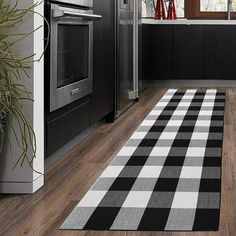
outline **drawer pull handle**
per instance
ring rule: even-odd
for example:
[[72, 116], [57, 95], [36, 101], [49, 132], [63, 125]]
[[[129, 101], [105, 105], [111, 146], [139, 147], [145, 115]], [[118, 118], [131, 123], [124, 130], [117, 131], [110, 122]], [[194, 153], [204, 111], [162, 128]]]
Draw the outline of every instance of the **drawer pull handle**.
[[75, 95], [75, 94], [79, 93], [80, 89], [78, 88], [75, 89], [71, 91], [71, 95]]

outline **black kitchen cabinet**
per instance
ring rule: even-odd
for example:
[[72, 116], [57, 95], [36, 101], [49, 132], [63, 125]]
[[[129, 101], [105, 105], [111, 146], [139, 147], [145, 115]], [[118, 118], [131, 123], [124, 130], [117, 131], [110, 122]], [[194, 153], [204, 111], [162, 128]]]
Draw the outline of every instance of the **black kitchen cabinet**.
[[150, 77], [152, 74], [150, 68], [151, 63], [152, 65], [152, 50], [150, 50], [150, 45], [152, 37], [151, 34], [152, 30], [152, 26], [150, 25], [143, 25], [142, 28], [142, 77], [144, 84], [146, 80], [150, 79]]
[[46, 124], [46, 132], [47, 136], [46, 141], [46, 156], [49, 156], [69, 142], [80, 133], [86, 129], [90, 127], [90, 116], [89, 118], [90, 110], [90, 100], [85, 100], [84, 102], [70, 109], [66, 108], [57, 111], [58, 114], [53, 113], [50, 118]]
[[206, 79], [214, 79], [229, 80], [236, 79], [236, 26], [230, 25], [219, 25], [215, 26], [205, 26], [205, 46], [206, 50], [205, 55], [205, 61]]
[[93, 70], [93, 89], [91, 105], [91, 123], [96, 122], [114, 111], [115, 87], [114, 89], [115, 83], [115, 28], [115, 9], [115, 2], [108, 0], [94, 0], [94, 13], [102, 15], [102, 19], [94, 22], [94, 51], [93, 55], [94, 59]]
[[[157, 25], [147, 25], [143, 24], [143, 37], [146, 43], [143, 43], [143, 51], [147, 54], [143, 58], [143, 62], [144, 80], [150, 80], [187, 79], [192, 80], [196, 79], [207, 80], [231, 80], [236, 79], [236, 25]], [[151, 59], [147, 57], [150, 55]]]
[[173, 28], [173, 72], [172, 79], [202, 79], [204, 76], [204, 26], [200, 25], [175, 25]]
[[152, 28], [152, 33], [151, 31], [152, 37], [151, 35], [152, 39], [151, 41], [150, 39], [149, 46], [151, 42], [152, 48], [151, 50], [152, 60], [151, 77], [150, 75], [151, 80], [155, 80], [155, 78], [161, 79], [171, 79], [172, 77], [172, 60], [173, 44], [172, 46], [173, 39], [172, 41], [173, 35], [172, 26], [170, 25], [156, 25], [156, 26]]

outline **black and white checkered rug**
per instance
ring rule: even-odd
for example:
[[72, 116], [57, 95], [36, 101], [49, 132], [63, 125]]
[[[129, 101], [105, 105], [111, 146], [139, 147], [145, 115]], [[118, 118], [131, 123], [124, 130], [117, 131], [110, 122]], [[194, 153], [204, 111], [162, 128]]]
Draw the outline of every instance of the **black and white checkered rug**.
[[213, 231], [218, 230], [220, 209], [221, 174], [221, 164], [225, 95], [224, 90], [208, 89], [194, 89], [182, 90], [170, 89], [141, 124], [126, 144], [73, 211], [61, 227], [61, 229], [106, 230], [169, 231]]

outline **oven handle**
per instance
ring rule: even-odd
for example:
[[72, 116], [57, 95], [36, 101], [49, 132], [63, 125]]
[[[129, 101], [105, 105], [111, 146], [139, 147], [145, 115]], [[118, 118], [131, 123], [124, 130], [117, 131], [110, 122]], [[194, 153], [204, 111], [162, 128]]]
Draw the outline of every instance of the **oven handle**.
[[93, 21], [97, 20], [102, 19], [102, 16], [101, 15], [91, 14], [78, 13], [67, 11], [55, 9], [53, 9], [53, 16], [54, 18], [58, 18], [68, 15], [66, 16], [70, 16], [82, 18], [89, 20], [93, 20]]

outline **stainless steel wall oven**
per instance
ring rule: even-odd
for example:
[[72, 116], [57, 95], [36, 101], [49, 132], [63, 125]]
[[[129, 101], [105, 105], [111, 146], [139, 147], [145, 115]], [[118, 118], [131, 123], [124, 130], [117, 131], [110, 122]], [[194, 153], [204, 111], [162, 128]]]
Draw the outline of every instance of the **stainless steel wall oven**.
[[92, 93], [93, 69], [93, 21], [101, 18], [101, 16], [93, 14], [93, 10], [91, 8], [93, 4], [93, 0], [58, 0], [56, 1], [50, 1], [50, 20], [51, 30], [50, 53], [50, 93], [49, 98], [50, 102], [49, 109], [52, 112], [85, 96]]

